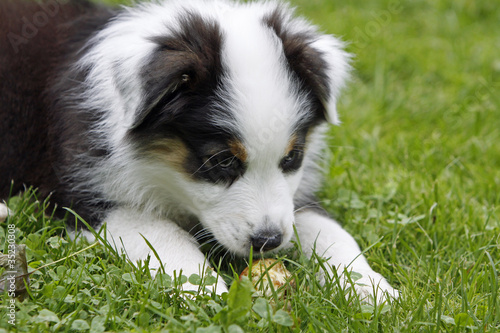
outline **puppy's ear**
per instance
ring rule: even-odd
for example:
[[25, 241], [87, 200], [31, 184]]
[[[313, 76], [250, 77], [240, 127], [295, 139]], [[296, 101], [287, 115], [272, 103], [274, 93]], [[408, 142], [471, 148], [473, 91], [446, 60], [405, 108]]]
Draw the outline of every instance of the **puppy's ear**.
[[146, 122], [153, 126], [155, 122], [164, 124], [175, 118], [179, 113], [184, 111], [189, 99], [184, 97], [189, 94], [201, 93], [200, 88], [214, 86], [217, 81], [216, 73], [220, 73], [221, 63], [220, 57], [222, 38], [219, 26], [214, 22], [208, 21], [195, 13], [186, 13], [179, 20], [178, 30], [167, 36], [153, 38], [153, 42], [157, 44], [157, 48], [152, 54], [148, 63], [142, 70], [144, 96], [142, 105], [136, 113], [131, 129], [136, 129]]
[[159, 121], [158, 116], [164, 122], [174, 118], [181, 106], [175, 103], [183, 93], [188, 92], [193, 85], [195, 73], [196, 58], [192, 53], [176, 50], [166, 50], [159, 48], [151, 58], [150, 62], [142, 70], [144, 93], [143, 101], [139, 109], [136, 111], [131, 129], [136, 129], [146, 122]]
[[352, 56], [343, 50], [343, 44], [337, 39], [329, 35], [321, 35], [309, 45], [318, 53], [318, 55], [324, 62], [322, 70], [326, 84], [321, 92], [321, 100], [325, 110], [325, 117], [329, 123], [338, 125], [340, 122], [336, 108], [337, 100], [350, 75], [350, 67], [349, 62]]
[[310, 93], [317, 103], [318, 113], [332, 124], [338, 124], [339, 120], [336, 108], [336, 102], [341, 90], [349, 76], [350, 67], [349, 62], [351, 56], [343, 50], [343, 43], [332, 36], [318, 33], [314, 26], [300, 19], [292, 17], [292, 11], [282, 5], [264, 19], [264, 23], [274, 31], [282, 43], [284, 52], [288, 65], [300, 84], [300, 88]]

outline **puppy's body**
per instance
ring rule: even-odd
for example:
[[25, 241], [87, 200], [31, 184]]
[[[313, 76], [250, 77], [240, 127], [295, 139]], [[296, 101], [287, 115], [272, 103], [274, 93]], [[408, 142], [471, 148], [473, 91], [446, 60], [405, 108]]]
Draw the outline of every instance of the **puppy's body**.
[[[275, 251], [289, 247], [296, 228], [305, 253], [311, 253], [314, 248], [340, 270], [346, 267], [364, 275], [358, 289], [362, 294], [372, 294], [374, 282], [383, 291], [394, 292], [384, 279], [368, 266], [353, 238], [319, 209], [313, 196], [320, 177], [316, 163], [323, 147], [322, 138], [326, 122], [338, 122], [334, 104], [348, 72], [348, 57], [339, 41], [330, 36], [320, 34], [308, 23], [291, 15], [292, 11], [284, 5], [271, 2], [244, 4], [221, 1], [167, 1], [147, 4], [117, 12], [82, 1], [60, 4], [54, 0], [43, 4], [2, 2], [0, 14], [0, 121], [1, 139], [0, 190], [2, 196], [7, 196], [13, 179], [16, 192], [24, 184], [36, 186], [42, 195], [51, 194], [60, 207], [71, 207], [97, 228], [105, 220], [110, 235], [133, 260], [145, 259], [151, 252], [143, 237], [153, 245], [168, 272], [183, 270], [184, 274], [198, 273], [205, 260], [189, 230], [210, 236], [234, 254], [247, 255], [252, 247], [264, 251]], [[26, 25], [42, 10], [49, 16], [48, 5], [57, 13], [32, 36], [26, 36]], [[153, 259], [150, 266], [157, 267], [160, 263]]]
[[[71, 78], [67, 77], [67, 71], [77, 58], [77, 53], [94, 33], [108, 22], [114, 13], [83, 1], [68, 2], [46, 2], [44, 7], [34, 2], [9, 0], [0, 2], [0, 193], [2, 198], [8, 196], [13, 181], [13, 193], [20, 192], [25, 184], [37, 187], [40, 195], [44, 197], [52, 193], [52, 199], [62, 206], [70, 207], [82, 198], [73, 190], [74, 184], [66, 183], [72, 173], [71, 169], [77, 155], [91, 151], [88, 134], [90, 125], [81, 118], [93, 116], [85, 110], [78, 114], [63, 100], [77, 83]], [[91, 220], [95, 210], [83, 205], [82, 214]], [[45, 19], [38, 22], [36, 17]]]

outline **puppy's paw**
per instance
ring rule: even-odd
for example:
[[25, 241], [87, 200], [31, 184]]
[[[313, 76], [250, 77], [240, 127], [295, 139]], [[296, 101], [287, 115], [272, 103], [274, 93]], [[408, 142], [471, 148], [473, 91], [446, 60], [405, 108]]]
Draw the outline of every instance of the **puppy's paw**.
[[[364, 272], [360, 273], [356, 272], [351, 275], [351, 281], [353, 281], [354, 289], [362, 302], [370, 304], [379, 304], [388, 302], [393, 300], [399, 298], [399, 291], [395, 289], [387, 282], [385, 278], [381, 275], [373, 271], [369, 272]], [[357, 274], [359, 278], [354, 281], [353, 276]]]
[[[342, 272], [338, 277], [340, 285], [346, 292], [346, 297], [349, 298], [349, 290], [353, 290], [362, 302], [373, 305], [387, 302], [399, 298], [399, 291], [393, 288], [382, 275], [374, 271], [352, 272]], [[321, 271], [317, 274], [317, 278], [321, 285], [325, 284], [326, 280], [325, 271]], [[329, 270], [328, 275], [333, 274]]]

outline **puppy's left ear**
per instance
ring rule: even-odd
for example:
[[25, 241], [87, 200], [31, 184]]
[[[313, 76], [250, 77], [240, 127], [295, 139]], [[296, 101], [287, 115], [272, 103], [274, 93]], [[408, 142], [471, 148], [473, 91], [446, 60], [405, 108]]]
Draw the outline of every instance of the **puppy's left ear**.
[[272, 30], [281, 41], [286, 60], [291, 71], [297, 79], [301, 89], [307, 90], [318, 103], [319, 115], [332, 124], [338, 124], [339, 120], [336, 109], [336, 103], [341, 90], [349, 76], [350, 68], [349, 62], [351, 57], [344, 49], [343, 43], [332, 36], [319, 33], [314, 26], [299, 18], [293, 17], [293, 10], [285, 5], [281, 4], [264, 19], [265, 24]]
[[350, 77], [350, 72], [351, 68], [349, 64], [351, 55], [345, 51], [343, 43], [339, 40], [329, 35], [321, 35], [309, 44], [309, 47], [315, 50], [322, 61], [322, 68], [318, 71], [320, 72], [312, 75], [321, 75], [324, 85], [318, 88], [322, 89], [318, 93], [320, 99], [323, 106], [326, 120], [330, 123], [338, 125], [340, 122], [337, 111], [336, 104], [341, 91]]

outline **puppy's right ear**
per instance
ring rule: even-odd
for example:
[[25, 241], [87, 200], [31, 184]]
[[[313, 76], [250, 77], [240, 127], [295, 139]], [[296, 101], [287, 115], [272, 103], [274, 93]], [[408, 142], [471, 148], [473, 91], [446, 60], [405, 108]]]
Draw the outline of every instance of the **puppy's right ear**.
[[179, 20], [177, 30], [168, 36], [154, 38], [153, 42], [158, 45], [149, 62], [142, 70], [143, 102], [141, 108], [137, 110], [131, 128], [136, 129], [147, 123], [153, 126], [157, 123], [165, 124], [174, 119], [181, 112], [186, 112], [186, 104], [189, 99], [185, 98], [185, 94], [197, 92], [201, 86], [213, 86], [217, 80], [214, 73], [220, 72], [221, 62], [222, 33], [217, 23], [206, 19], [195, 13], [185, 13]]
[[155, 59], [143, 69], [144, 86], [144, 93], [143, 102], [135, 114], [133, 123], [129, 129], [134, 130], [149, 123], [162, 121], [164, 123], [174, 119], [176, 114], [182, 109], [182, 105], [176, 105], [182, 93], [189, 90], [193, 83], [192, 66], [184, 60], [190, 55], [180, 52], [167, 51], [165, 56], [161, 50], [159, 54], [154, 56]]

